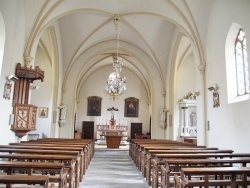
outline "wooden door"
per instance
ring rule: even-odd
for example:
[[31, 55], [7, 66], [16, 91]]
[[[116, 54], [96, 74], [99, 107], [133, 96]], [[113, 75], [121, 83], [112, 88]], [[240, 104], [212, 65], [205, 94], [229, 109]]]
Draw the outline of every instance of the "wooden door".
[[94, 139], [94, 121], [83, 121], [82, 128], [82, 138], [87, 139]]
[[131, 133], [130, 138], [133, 139], [135, 138], [135, 134], [136, 134], [140, 133], [138, 134], [142, 133], [142, 123], [131, 123]]

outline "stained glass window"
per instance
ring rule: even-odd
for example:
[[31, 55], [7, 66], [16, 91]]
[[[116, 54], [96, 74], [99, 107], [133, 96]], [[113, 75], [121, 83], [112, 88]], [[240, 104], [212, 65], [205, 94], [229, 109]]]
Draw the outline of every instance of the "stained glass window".
[[236, 69], [237, 87], [237, 95], [240, 96], [247, 94], [249, 94], [249, 78], [248, 67], [247, 52], [246, 41], [245, 32], [241, 29], [240, 29], [237, 36], [235, 44], [235, 48], [236, 64]]

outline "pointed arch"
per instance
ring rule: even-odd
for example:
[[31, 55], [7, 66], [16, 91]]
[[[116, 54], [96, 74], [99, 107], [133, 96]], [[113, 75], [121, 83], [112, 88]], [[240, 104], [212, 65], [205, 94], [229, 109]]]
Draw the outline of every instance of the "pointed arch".
[[[242, 53], [242, 50], [241, 52], [236, 50], [241, 48], [243, 43], [238, 43], [238, 37], [240, 33], [242, 28], [239, 24], [235, 23], [233, 23], [229, 29], [226, 41], [225, 50], [226, 64], [227, 84], [227, 88], [228, 104], [242, 101], [250, 99], [249, 98], [249, 78], [248, 69], [249, 64], [247, 61], [244, 65], [242, 59], [241, 60], [239, 59], [243, 57], [238, 53]], [[245, 75], [241, 75], [241, 78], [246, 79], [246, 83], [243, 85], [247, 84], [247, 92], [243, 95], [239, 95], [238, 90], [238, 86], [239, 80], [237, 80], [239, 75], [239, 71], [237, 71], [237, 65], [240, 65], [242, 70], [243, 67], [247, 67], [245, 73]]]

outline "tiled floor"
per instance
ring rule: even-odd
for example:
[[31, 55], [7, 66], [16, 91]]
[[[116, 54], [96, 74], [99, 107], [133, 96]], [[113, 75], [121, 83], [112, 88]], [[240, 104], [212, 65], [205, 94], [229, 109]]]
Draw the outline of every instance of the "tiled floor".
[[149, 187], [141, 174], [135, 165], [129, 155], [128, 146], [121, 146], [120, 149], [109, 149], [102, 145], [96, 145], [95, 154], [81, 183], [79, 187], [88, 188], [149, 188]]

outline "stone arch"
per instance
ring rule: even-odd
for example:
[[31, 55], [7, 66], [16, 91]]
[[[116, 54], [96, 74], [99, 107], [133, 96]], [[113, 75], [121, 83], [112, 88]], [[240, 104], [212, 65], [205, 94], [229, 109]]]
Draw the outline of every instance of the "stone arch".
[[[232, 23], [232, 24], [228, 32], [227, 39], [226, 37], [225, 52], [225, 56], [226, 60], [225, 62], [226, 66], [227, 84], [227, 97], [228, 103], [233, 103], [249, 99], [249, 93], [248, 95], [238, 96], [237, 93], [237, 85], [235, 69], [235, 41], [240, 28], [242, 28], [244, 32], [244, 29], [240, 25], [236, 23]], [[248, 63], [249, 65], [249, 61], [248, 59]], [[249, 48], [248, 45], [247, 48]]]
[[[192, 55], [193, 56], [194, 64], [194, 68], [195, 72], [194, 72], [196, 79], [200, 79], [201, 81], [193, 84], [196, 84], [196, 88], [204, 88], [204, 85], [202, 85], [204, 82], [204, 72], [202, 68], [201, 69], [202, 61], [199, 57], [199, 53], [196, 48], [194, 44], [189, 39], [186, 35], [180, 32], [176, 37], [176, 42], [174, 45], [173, 50], [173, 54], [171, 62], [169, 88], [169, 99], [168, 97], [170, 114], [172, 115], [172, 123], [171, 121], [172, 126], [168, 130], [168, 135], [170, 139], [174, 139], [174, 140], [178, 139], [178, 129], [177, 129], [179, 125], [179, 113], [178, 100], [177, 96], [178, 90], [176, 83], [177, 83], [177, 71], [183, 60], [188, 53]], [[189, 44], [186, 45], [186, 50], [181, 52], [180, 48], [183, 44], [184, 39], [189, 41]], [[203, 100], [200, 100], [198, 105], [203, 106]], [[198, 86], [197, 87], [197, 83], [202, 84]], [[203, 93], [203, 90], [198, 92]], [[205, 117], [198, 117], [202, 119]], [[202, 74], [199, 73], [201, 72]]]

